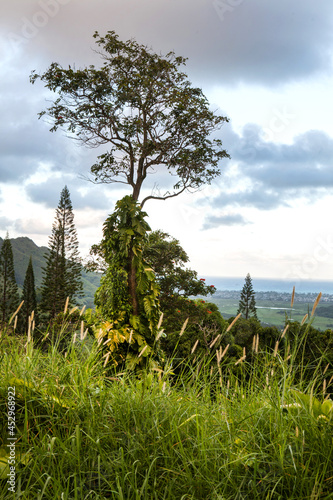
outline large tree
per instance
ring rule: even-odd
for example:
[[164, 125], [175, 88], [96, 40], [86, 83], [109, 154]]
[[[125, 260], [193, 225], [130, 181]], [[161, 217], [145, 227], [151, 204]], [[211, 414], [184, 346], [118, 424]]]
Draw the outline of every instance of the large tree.
[[[227, 118], [216, 114], [209, 109], [209, 104], [201, 89], [193, 87], [180, 68], [185, 65], [186, 59], [170, 52], [163, 57], [133, 40], [121, 41], [114, 31], [109, 31], [104, 37], [95, 32], [94, 36], [104, 62], [101, 68], [91, 66], [80, 69], [62, 67], [57, 63], [52, 63], [46, 72], [39, 74], [32, 72], [31, 83], [39, 79], [52, 91], [59, 95], [52, 105], [38, 115], [51, 117], [52, 132], [63, 126], [81, 142], [90, 147], [106, 146], [107, 150], [98, 156], [98, 161], [91, 168], [93, 182], [111, 183], [116, 182], [131, 185], [133, 200], [141, 200], [141, 207], [149, 199], [167, 199], [188, 190], [195, 190], [210, 182], [220, 174], [219, 160], [229, 156], [222, 146], [221, 140], [211, 137], [212, 133], [220, 128]], [[142, 199], [140, 193], [144, 182], [148, 175], [157, 172], [167, 181], [161, 189], [156, 185], [152, 193]], [[172, 176], [166, 178], [162, 171]]]
[[74, 222], [74, 217], [72, 205], [69, 192], [66, 185], [61, 193], [59, 204], [56, 210], [56, 214], [49, 243], [49, 251], [46, 266], [43, 270], [44, 273], [42, 286], [41, 290], [42, 296], [40, 308], [42, 312], [47, 313], [51, 320], [55, 315], [63, 310], [67, 298], [68, 296], [71, 304], [75, 303], [75, 297], [80, 295], [83, 286], [81, 276], [81, 260], [79, 256], [77, 234]]
[[18, 306], [19, 302], [19, 298], [18, 289], [15, 277], [13, 255], [11, 243], [7, 232], [5, 240], [3, 242], [0, 253], [0, 325], [8, 321], [11, 315], [14, 313]]
[[255, 297], [255, 293], [253, 289], [252, 280], [250, 274], [248, 273], [245, 279], [245, 283], [241, 292], [238, 311], [237, 310], [237, 314], [241, 313], [247, 319], [253, 317], [257, 319], [256, 304]]

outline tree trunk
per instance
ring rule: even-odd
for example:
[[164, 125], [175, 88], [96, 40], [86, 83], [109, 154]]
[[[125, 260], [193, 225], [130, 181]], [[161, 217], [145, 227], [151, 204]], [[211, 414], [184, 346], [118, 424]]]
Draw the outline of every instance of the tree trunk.
[[138, 201], [139, 196], [140, 192], [141, 185], [138, 184], [138, 182], [134, 185], [133, 189], [133, 193], [132, 195], [134, 200], [137, 201]]

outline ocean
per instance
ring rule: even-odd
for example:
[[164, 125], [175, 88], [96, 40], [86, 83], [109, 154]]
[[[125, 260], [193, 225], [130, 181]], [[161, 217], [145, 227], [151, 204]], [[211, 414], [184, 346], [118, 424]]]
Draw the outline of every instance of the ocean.
[[[318, 293], [320, 292], [333, 295], [333, 281], [325, 280], [305, 280], [293, 281], [263, 278], [252, 278], [252, 283], [254, 292], [259, 291], [265, 292], [272, 291], [283, 293], [292, 293], [293, 287], [294, 285], [296, 293]], [[227, 290], [235, 290], [237, 291], [242, 289], [246, 279], [239, 277], [227, 277], [205, 276], [205, 283], [208, 285], [214, 285], [217, 289], [222, 291]]]

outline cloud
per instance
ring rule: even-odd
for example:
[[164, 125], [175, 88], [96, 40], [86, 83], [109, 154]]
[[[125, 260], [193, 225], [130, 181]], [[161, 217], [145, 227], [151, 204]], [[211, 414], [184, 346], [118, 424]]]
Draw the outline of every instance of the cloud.
[[[311, 203], [331, 193], [333, 186], [333, 138], [318, 130], [309, 131], [296, 137], [291, 144], [276, 143], [264, 140], [265, 134], [262, 128], [256, 125], [248, 124], [243, 129], [240, 135], [229, 129], [228, 134], [229, 151], [232, 158], [231, 164], [225, 165], [220, 180], [214, 184], [214, 194], [201, 200], [200, 205], [209, 205], [211, 210], [253, 208], [260, 210], [272, 210], [282, 207], [292, 207], [294, 201], [306, 199]], [[244, 224], [249, 223], [241, 215], [233, 216], [221, 216], [213, 214], [207, 217], [204, 225], [205, 229], [221, 225], [239, 223]]]
[[19, 219], [15, 221], [15, 229], [19, 234], [30, 235], [34, 234], [35, 235], [50, 235], [51, 231], [50, 225], [44, 222], [39, 219]]
[[227, 214], [223, 215], [218, 216], [214, 215], [210, 215], [207, 217], [203, 226], [203, 229], [209, 229], [216, 228], [220, 226], [228, 226], [241, 225], [245, 225], [249, 223], [241, 214]]
[[36, 203], [40, 203], [49, 208], [56, 208], [59, 202], [61, 192], [65, 185], [68, 187], [74, 211], [86, 208], [90, 208], [100, 210], [111, 211], [113, 205], [105, 191], [105, 188], [99, 185], [87, 186], [87, 182], [81, 181], [73, 176], [67, 175], [54, 178], [50, 178], [45, 182], [38, 184], [30, 184], [26, 186], [26, 192], [30, 200]]
[[232, 148], [231, 153], [233, 160], [238, 162], [241, 173], [262, 184], [266, 188], [270, 188], [275, 191], [314, 188], [333, 188], [333, 138], [321, 131], [312, 130], [297, 136], [292, 144], [279, 144], [272, 142], [268, 142], [263, 139], [264, 134], [260, 127], [247, 125], [237, 147]]
[[[100, 65], [103, 61], [92, 49], [96, 48], [92, 35], [96, 28], [101, 34], [114, 29], [123, 41], [132, 37], [164, 55], [170, 50], [189, 58], [185, 70], [197, 86], [235, 86], [240, 83], [272, 87], [306, 79], [319, 74], [331, 73], [333, 6], [331, 0], [322, 0], [319, 7], [313, 0], [268, 2], [260, 0], [181, 0], [139, 0], [108, 0], [13, 0], [5, 0], [0, 3], [0, 32], [3, 42], [0, 52], [0, 66], [5, 76], [0, 83], [1, 134], [0, 155], [0, 183], [28, 183], [26, 190], [31, 200], [51, 208], [57, 207], [62, 188], [68, 184], [74, 209], [95, 208], [110, 212], [114, 207], [110, 199], [117, 192], [118, 186], [93, 186], [78, 182], [77, 174], [88, 172], [100, 151], [79, 148], [62, 133], [51, 134], [47, 125], [37, 119], [37, 113], [46, 107], [49, 95], [40, 83], [33, 86], [29, 83], [29, 74], [34, 69], [42, 73], [54, 60], [63, 65]], [[309, 194], [316, 199], [333, 186], [333, 139], [323, 132], [315, 130], [297, 137], [292, 144], [277, 144], [274, 129], [266, 130], [252, 124], [245, 126], [239, 135], [228, 124], [221, 133], [224, 145], [232, 156], [232, 162], [224, 162], [220, 193], [207, 201], [213, 210], [231, 210], [230, 214], [212, 213], [207, 219], [206, 226], [245, 224], [249, 222], [237, 211], [244, 207], [251, 207], [261, 210], [271, 210], [280, 206], [289, 206], [294, 199]], [[42, 164], [49, 166], [51, 175], [47, 181], [36, 178]], [[168, 179], [159, 172], [157, 178], [160, 184]], [[153, 175], [146, 188], [155, 182]], [[237, 173], [229, 174], [236, 164]]]
[[289, 206], [286, 200], [281, 200], [279, 193], [277, 193], [271, 190], [264, 191], [262, 186], [253, 187], [243, 191], [227, 193], [221, 192], [221, 195], [215, 197], [213, 203], [213, 207], [224, 208], [229, 206], [240, 207], [253, 207], [262, 210], [272, 210], [282, 205]]
[[152, 47], [154, 51], [164, 53], [174, 50], [178, 54], [189, 58], [187, 66], [192, 78], [220, 85], [247, 82], [275, 85], [301, 79], [319, 72], [331, 71], [332, 23], [333, 6], [330, 0], [321, 0], [320, 7], [312, 0], [305, 0], [291, 4], [289, 0], [281, 0], [277, 2], [216, 0], [184, 0], [180, 1], [160, 0], [120, 1], [88, 0], [4, 0], [0, 7], [0, 29], [5, 40], [15, 47], [15, 36], [19, 48], [30, 56], [30, 64], [41, 60], [48, 65], [53, 59], [63, 64], [89, 64], [97, 60], [96, 55], [89, 49], [95, 46], [92, 36], [96, 28], [102, 35], [108, 30], [115, 30], [123, 40], [133, 38]]
[[4, 216], [1, 216], [0, 219], [0, 229], [5, 231], [9, 230], [7, 229], [13, 225], [13, 221], [8, 218]]

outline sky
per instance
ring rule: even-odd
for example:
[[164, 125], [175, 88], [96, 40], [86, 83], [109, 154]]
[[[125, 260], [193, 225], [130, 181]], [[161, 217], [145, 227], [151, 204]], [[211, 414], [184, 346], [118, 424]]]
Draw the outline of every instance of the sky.
[[333, 231], [331, 222], [333, 177], [333, 3], [329, 0], [278, 0], [43, 0], [0, 0], [0, 236], [4, 238], [8, 230], [10, 237], [27, 236], [40, 245], [47, 245], [61, 191], [66, 184], [71, 195], [81, 254], [86, 258], [91, 245], [101, 241], [103, 223], [117, 201], [131, 190], [121, 185], [96, 185], [86, 180], [99, 152], [95, 149], [88, 149], [67, 137], [65, 131], [49, 132], [50, 125], [36, 116], [55, 99], [39, 82], [32, 86], [28, 79], [32, 71], [44, 72], [54, 61], [65, 67], [99, 66], [103, 62], [95, 51], [94, 32], [104, 33], [113, 29], [122, 40], [135, 39], [161, 55], [171, 51], [188, 58], [185, 70], [193, 85], [201, 88], [214, 111], [230, 119], [217, 134], [231, 157], [220, 162], [221, 176], [197, 193], [186, 193], [166, 201], [148, 201], [145, 208], [151, 228], [163, 230], [178, 239], [190, 258], [190, 265], [201, 277], [218, 276], [268, 278], [295, 280], [333, 280]]

